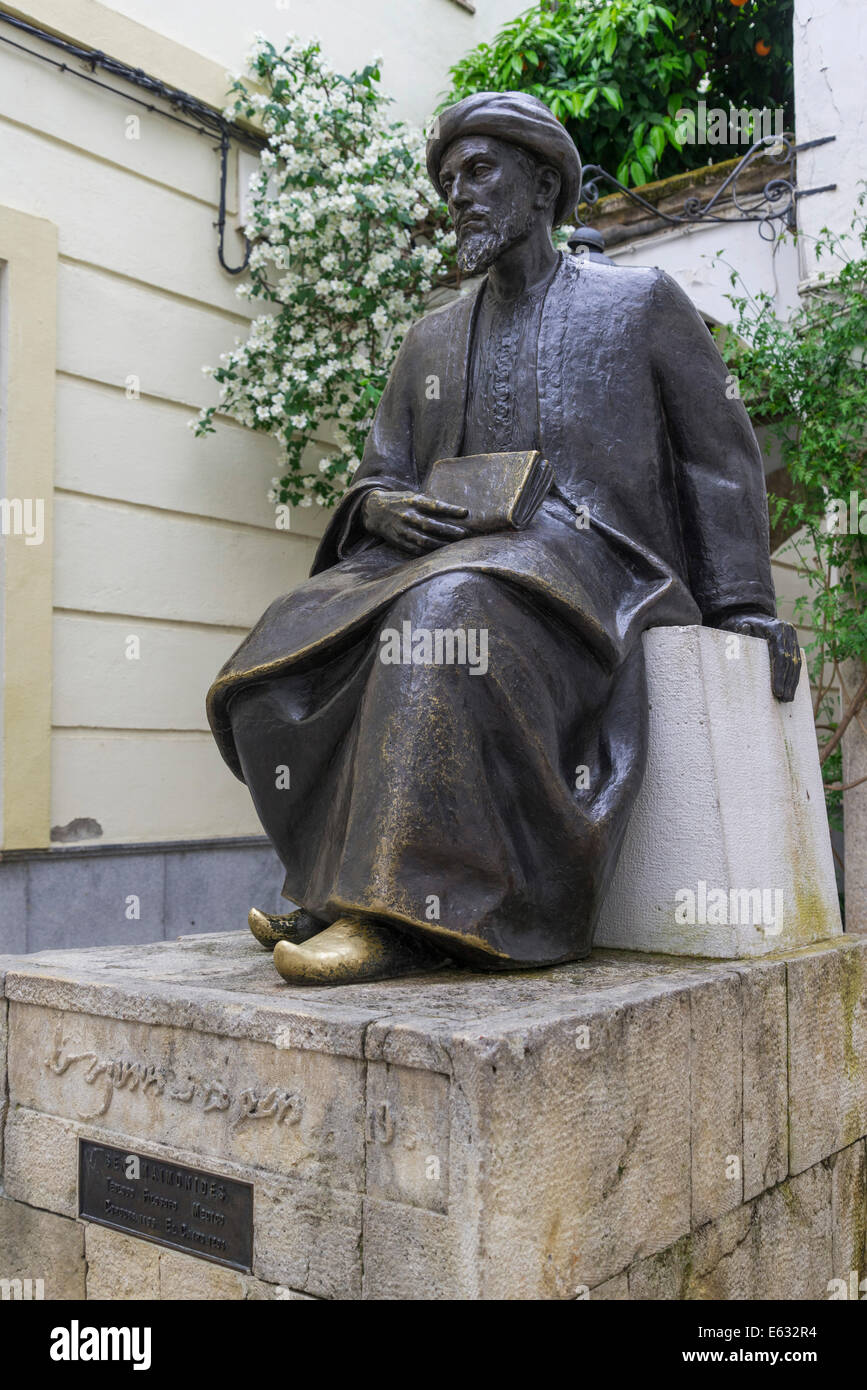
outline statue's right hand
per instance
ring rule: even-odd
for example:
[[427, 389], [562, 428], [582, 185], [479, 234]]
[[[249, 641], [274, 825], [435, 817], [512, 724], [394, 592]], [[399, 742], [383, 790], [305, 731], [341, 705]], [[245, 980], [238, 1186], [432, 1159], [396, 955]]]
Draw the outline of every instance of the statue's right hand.
[[362, 520], [367, 530], [399, 548], [417, 554], [438, 548], [452, 541], [464, 538], [471, 533], [468, 528], [457, 524], [458, 520], [468, 516], [467, 509], [440, 501], [421, 493], [391, 491], [383, 489], [372, 489], [367, 495], [362, 506]]

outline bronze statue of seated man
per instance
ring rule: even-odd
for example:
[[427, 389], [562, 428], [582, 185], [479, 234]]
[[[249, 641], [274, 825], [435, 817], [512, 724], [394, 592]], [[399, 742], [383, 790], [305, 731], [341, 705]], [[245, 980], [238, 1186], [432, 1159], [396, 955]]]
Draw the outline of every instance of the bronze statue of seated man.
[[[666, 273], [583, 261], [554, 249], [550, 231], [574, 211], [580, 186], [579, 156], [561, 124], [532, 96], [508, 93], [473, 95], [442, 113], [427, 150], [428, 167], [455, 223], [460, 267], [469, 274], [486, 273], [477, 288], [419, 320], [403, 341], [352, 486], [333, 514], [307, 582], [274, 602], [220, 673], [208, 697], [211, 726], [228, 766], [243, 779], [286, 871], [284, 894], [302, 908], [285, 919], [251, 911], [251, 926], [290, 983], [344, 983], [420, 970], [448, 958], [489, 970], [549, 965], [585, 957], [644, 771], [648, 723], [642, 633], [649, 626], [703, 623], [767, 639], [775, 696], [793, 699], [801, 661], [794, 629], [776, 618], [762, 460], [745, 408], [726, 391], [727, 372], [703, 320]], [[554, 484], [528, 527], [479, 533], [463, 508], [427, 495], [425, 478], [440, 458], [536, 450], [554, 467]], [[436, 659], [435, 633], [450, 633], [452, 659]], [[280, 767], [290, 768], [290, 789], [281, 786]]]

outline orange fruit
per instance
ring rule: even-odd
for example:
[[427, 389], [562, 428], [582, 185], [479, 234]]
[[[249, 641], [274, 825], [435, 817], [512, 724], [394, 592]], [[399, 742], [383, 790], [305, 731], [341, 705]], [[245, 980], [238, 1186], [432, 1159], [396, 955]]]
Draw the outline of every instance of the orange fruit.
[[763, 57], [768, 55], [771, 51], [771, 45], [764, 40], [760, 39], [755, 43], [755, 50], [758, 55]]

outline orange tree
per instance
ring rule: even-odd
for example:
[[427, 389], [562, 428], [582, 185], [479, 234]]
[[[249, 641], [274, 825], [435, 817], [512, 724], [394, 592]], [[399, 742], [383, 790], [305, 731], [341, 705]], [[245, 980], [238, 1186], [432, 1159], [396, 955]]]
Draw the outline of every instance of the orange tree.
[[783, 110], [782, 127], [791, 128], [793, 113], [792, 42], [793, 0], [671, 0], [665, 5], [646, 0], [542, 0], [501, 29], [490, 44], [480, 44], [450, 69], [451, 86], [443, 105], [480, 90], [524, 90], [540, 98], [563, 121], [585, 158], [610, 170], [625, 184], [640, 184], [704, 164], [710, 156], [722, 160], [744, 152], [744, 146], [685, 144], [683, 126], [675, 119], [679, 111], [697, 112], [700, 99], [711, 109]]

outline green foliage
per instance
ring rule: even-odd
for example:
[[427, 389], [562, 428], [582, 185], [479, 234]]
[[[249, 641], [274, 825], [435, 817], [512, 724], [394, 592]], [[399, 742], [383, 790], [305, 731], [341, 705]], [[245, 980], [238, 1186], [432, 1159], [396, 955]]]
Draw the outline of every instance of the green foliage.
[[[706, 55], [707, 102], [709, 106], [760, 107], [783, 108], [786, 128], [791, 130], [794, 120], [793, 35], [793, 0], [752, 0], [738, 8], [727, 0], [689, 0], [676, 7], [679, 17], [679, 29], [688, 43], [697, 43]], [[739, 151], [730, 149], [731, 156]]]
[[[479, 90], [523, 90], [540, 98], [563, 121], [586, 161], [600, 164], [626, 185], [643, 183], [705, 164], [711, 152], [706, 145], [682, 143], [683, 130], [675, 118], [679, 111], [697, 112], [700, 98], [711, 108], [783, 109], [786, 129], [792, 123], [792, 0], [750, 0], [739, 6], [728, 0], [673, 0], [667, 5], [638, 0], [543, 0], [502, 28], [491, 44], [481, 44], [450, 70], [452, 85], [443, 106]], [[745, 152], [745, 146], [713, 145], [712, 158], [722, 160]]]
[[[851, 234], [839, 238], [825, 230], [816, 245], [818, 257], [834, 256], [838, 264], [807, 297], [793, 317], [783, 322], [775, 315], [769, 295], [755, 299], [736, 293], [729, 296], [737, 314], [735, 328], [739, 341], [727, 334], [720, 345], [738, 379], [745, 406], [754, 416], [764, 418], [780, 442], [783, 462], [795, 486], [791, 498], [771, 498], [772, 521], [783, 520], [791, 538], [789, 545], [807, 589], [796, 605], [797, 620], [816, 632], [807, 649], [819, 728], [833, 732], [825, 741], [823, 757], [826, 784], [839, 789], [841, 769], [834, 732], [841, 714], [830, 690], [841, 687], [841, 663], [852, 661], [867, 668], [867, 268], [867, 221], [862, 212], [866, 194], [861, 195]], [[842, 717], [858, 717], [855, 692], [844, 680]], [[839, 792], [831, 791], [830, 810], [839, 811]], [[740, 279], [733, 271], [732, 286], [738, 290]]]

